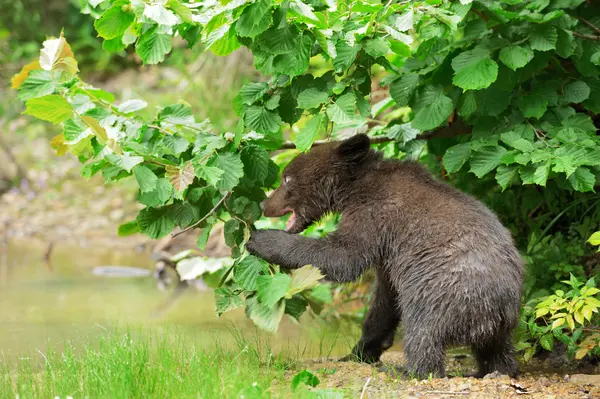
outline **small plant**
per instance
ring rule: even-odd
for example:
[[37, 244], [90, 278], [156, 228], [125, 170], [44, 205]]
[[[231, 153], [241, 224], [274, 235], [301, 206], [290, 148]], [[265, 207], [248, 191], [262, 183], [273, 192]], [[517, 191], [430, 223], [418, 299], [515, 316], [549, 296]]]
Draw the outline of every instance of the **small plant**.
[[600, 252], [600, 231], [598, 231], [591, 235], [587, 242], [594, 246], [597, 246], [597, 252]]
[[294, 376], [291, 385], [292, 390], [295, 390], [302, 384], [308, 385], [312, 387], [316, 387], [320, 382], [317, 376], [310, 372], [306, 370], [302, 370]]
[[518, 343], [517, 349], [524, 350], [524, 360], [529, 362], [539, 345], [546, 350], [550, 351], [554, 349], [555, 338], [567, 346], [569, 356], [573, 356], [577, 359], [581, 359], [589, 353], [600, 354], [600, 330], [591, 327], [598, 318], [598, 312], [600, 308], [600, 300], [596, 297], [600, 291], [596, 286], [594, 278], [589, 279], [586, 283], [579, 281], [575, 276], [571, 275], [569, 280], [561, 281], [572, 289], [568, 291], [557, 290], [551, 295], [534, 299], [525, 306], [524, 316], [529, 338]]

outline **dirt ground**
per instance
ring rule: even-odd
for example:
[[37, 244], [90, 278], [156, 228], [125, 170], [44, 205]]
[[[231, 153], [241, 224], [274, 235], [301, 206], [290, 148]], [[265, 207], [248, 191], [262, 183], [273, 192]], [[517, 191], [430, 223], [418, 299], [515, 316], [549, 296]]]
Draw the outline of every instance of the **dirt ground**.
[[[442, 379], [432, 379], [421, 381], [410, 379], [379, 370], [377, 366], [348, 362], [339, 362], [334, 359], [326, 360], [310, 360], [305, 362], [306, 369], [318, 376], [320, 383], [315, 389], [335, 389], [350, 391], [352, 398], [444, 398], [467, 398], [488, 399], [521, 397], [525, 398], [556, 399], [582, 398], [593, 399], [600, 398], [600, 374], [559, 374], [533, 370], [537, 365], [523, 366], [522, 375], [515, 379], [501, 375], [487, 376], [483, 379], [458, 377], [449, 377]], [[462, 375], [473, 372], [471, 357], [450, 358], [446, 367], [448, 373]], [[386, 366], [403, 364], [403, 353], [398, 351], [384, 353], [382, 360]]]

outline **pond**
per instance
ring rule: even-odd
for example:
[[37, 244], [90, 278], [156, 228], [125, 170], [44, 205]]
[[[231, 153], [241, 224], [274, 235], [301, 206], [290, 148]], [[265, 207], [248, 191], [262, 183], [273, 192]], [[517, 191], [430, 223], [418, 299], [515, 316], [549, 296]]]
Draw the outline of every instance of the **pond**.
[[[50, 345], [59, 348], [67, 340], [75, 344], [93, 342], [94, 338], [106, 331], [129, 330], [134, 333], [171, 334], [183, 337], [196, 345], [208, 347], [218, 341], [219, 345], [235, 345], [240, 334], [250, 341], [259, 340], [275, 351], [291, 346], [307, 357], [341, 355], [346, 353], [359, 336], [358, 328], [340, 328], [326, 326], [307, 315], [300, 325], [285, 317], [277, 333], [267, 334], [257, 330], [245, 316], [241, 308], [217, 318], [214, 308], [214, 296], [212, 291], [189, 288], [176, 300], [172, 300], [173, 291], [159, 291], [152, 275], [153, 263], [149, 255], [135, 250], [115, 251], [108, 249], [57, 246], [53, 249], [50, 264], [44, 261], [45, 246], [29, 242], [9, 242], [0, 252], [0, 352], [4, 357], [14, 358], [34, 350], [44, 351]], [[128, 277], [111, 277], [94, 274], [94, 269], [103, 266], [126, 266], [147, 269], [148, 276]]]

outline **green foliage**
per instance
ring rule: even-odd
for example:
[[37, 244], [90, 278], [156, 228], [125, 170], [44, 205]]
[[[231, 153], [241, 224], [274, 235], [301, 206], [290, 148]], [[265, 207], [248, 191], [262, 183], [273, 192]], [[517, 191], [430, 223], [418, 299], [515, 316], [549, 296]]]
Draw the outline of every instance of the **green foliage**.
[[517, 346], [519, 350], [524, 350], [524, 360], [530, 360], [538, 346], [548, 351], [553, 351], [555, 339], [567, 344], [568, 354], [580, 360], [589, 353], [600, 354], [600, 330], [595, 330], [593, 326], [597, 326], [600, 319], [598, 315], [600, 309], [599, 290], [595, 286], [593, 277], [584, 284], [571, 274], [570, 279], [562, 282], [571, 289], [566, 292], [562, 290], [556, 290], [554, 294], [533, 299], [526, 305], [524, 313], [524, 324], [526, 325], [527, 335]]
[[310, 372], [306, 370], [302, 370], [294, 376], [291, 385], [292, 390], [295, 390], [302, 384], [308, 385], [312, 387], [316, 387], [320, 382], [319, 378]]
[[[246, 314], [261, 327], [274, 330], [285, 312], [297, 318], [307, 303], [316, 311], [320, 301], [329, 299], [319, 285], [294, 286], [294, 276], [246, 256], [243, 246], [260, 214], [258, 204], [276, 183], [278, 166], [270, 158], [269, 151], [279, 149], [289, 134], [299, 151], [307, 151], [320, 136], [334, 137], [345, 128], [366, 129], [370, 135], [390, 138], [380, 149], [388, 156], [424, 161], [435, 171], [451, 176], [456, 185], [486, 194], [498, 209], [507, 208], [516, 217], [508, 222], [527, 221], [525, 234], [532, 248], [531, 259], [547, 259], [544, 244], [565, 232], [541, 230], [506, 203], [509, 194], [524, 202], [545, 186], [543, 205], [552, 226], [575, 196], [594, 191], [600, 174], [600, 142], [597, 133], [600, 91], [597, 37], [592, 26], [600, 21], [600, 9], [584, 1], [422, 1], [391, 3], [332, 0], [274, 2], [270, 0], [199, 3], [175, 0], [159, 3], [122, 0], [106, 0], [96, 14], [96, 28], [107, 49], [125, 49], [131, 45], [145, 64], [161, 63], [171, 51], [171, 36], [179, 34], [190, 47], [198, 45], [218, 55], [226, 55], [243, 45], [252, 52], [256, 69], [268, 78], [243, 86], [233, 105], [240, 118], [234, 133], [215, 133], [208, 121], [198, 122], [184, 102], [161, 108], [153, 118], [142, 118], [137, 112], [147, 105], [139, 99], [116, 106], [110, 94], [94, 88], [79, 79], [75, 58], [63, 38], [46, 41], [39, 63], [22, 72], [14, 85], [31, 115], [63, 126], [64, 131], [51, 142], [59, 154], [74, 153], [84, 165], [83, 175], [88, 177], [101, 171], [107, 183], [134, 175], [140, 186], [139, 201], [146, 206], [133, 223], [122, 226], [123, 234], [136, 229], [156, 239], [176, 228], [201, 227], [204, 237], [218, 218], [225, 219], [225, 239], [237, 260], [217, 291], [218, 313], [246, 304]], [[389, 87], [389, 96], [372, 106], [369, 101], [375, 77], [380, 87]], [[502, 203], [493, 195], [501, 190], [505, 192]], [[310, 66], [322, 62], [319, 74]]]

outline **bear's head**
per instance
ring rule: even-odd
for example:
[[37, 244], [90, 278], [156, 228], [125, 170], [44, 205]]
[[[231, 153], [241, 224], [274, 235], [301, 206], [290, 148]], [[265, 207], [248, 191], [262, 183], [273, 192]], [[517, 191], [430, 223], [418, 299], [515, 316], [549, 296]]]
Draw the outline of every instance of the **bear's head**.
[[367, 135], [360, 134], [340, 142], [333, 142], [313, 147], [308, 153], [297, 155], [283, 171], [280, 185], [263, 203], [263, 214], [268, 217], [278, 217], [291, 213], [286, 226], [286, 231], [294, 234], [300, 233], [327, 213], [338, 211], [345, 194], [348, 194], [350, 186], [364, 168], [364, 164], [374, 153], [370, 148], [370, 141]]

